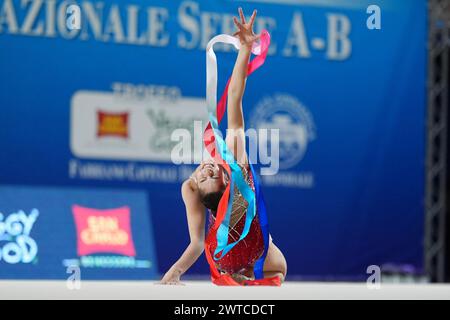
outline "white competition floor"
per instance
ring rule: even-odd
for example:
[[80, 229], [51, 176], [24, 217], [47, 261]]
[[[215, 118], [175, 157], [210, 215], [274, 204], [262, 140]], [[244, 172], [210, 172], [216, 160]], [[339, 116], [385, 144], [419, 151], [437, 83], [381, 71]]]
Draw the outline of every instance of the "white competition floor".
[[299, 299], [382, 299], [450, 299], [450, 285], [434, 284], [381, 284], [380, 289], [369, 289], [365, 283], [337, 283], [315, 282], [287, 282], [281, 287], [217, 287], [206, 281], [185, 281], [185, 286], [166, 286], [158, 285], [153, 282], [114, 282], [82, 281], [80, 290], [69, 290], [65, 281], [0, 281], [0, 300], [15, 299], [149, 299], [162, 300], [166, 299], [177, 300], [235, 300], [246, 299], [250, 296], [258, 300]]

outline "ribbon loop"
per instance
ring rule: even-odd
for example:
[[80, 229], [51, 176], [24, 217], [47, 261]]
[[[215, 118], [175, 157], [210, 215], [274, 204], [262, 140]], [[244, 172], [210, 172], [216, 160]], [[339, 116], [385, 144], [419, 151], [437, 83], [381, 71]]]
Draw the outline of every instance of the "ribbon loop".
[[[265, 208], [259, 184], [253, 166], [250, 164], [255, 186], [255, 193], [247, 183], [240, 167], [236, 162], [233, 154], [228, 148], [220, 133], [219, 125], [225, 113], [228, 90], [230, 78], [219, 102], [217, 104], [217, 84], [218, 80], [217, 59], [213, 49], [214, 44], [219, 43], [232, 44], [238, 51], [241, 46], [239, 39], [229, 35], [221, 34], [210, 40], [206, 49], [207, 58], [206, 65], [207, 69], [206, 90], [206, 97], [208, 113], [210, 121], [205, 129], [204, 136], [204, 143], [207, 150], [215, 161], [221, 163], [230, 176], [230, 181], [220, 201], [216, 215], [216, 220], [210, 230], [208, 237], [217, 237], [217, 246], [212, 257], [206, 240], [205, 245], [205, 250], [208, 262], [210, 266], [213, 282], [222, 285], [239, 285], [230, 276], [220, 274], [214, 263], [224, 257], [228, 252], [248, 235], [253, 219], [257, 216], [255, 211], [258, 207], [258, 217], [263, 235], [265, 246], [263, 255], [256, 261], [254, 270], [256, 282], [246, 281], [245, 285], [280, 285], [280, 279], [276, 277], [268, 279], [263, 279], [263, 267], [269, 244], [269, 237], [267, 220]], [[229, 228], [235, 185], [248, 204], [244, 228], [238, 240], [228, 244]], [[270, 34], [264, 29], [259, 42], [252, 45], [252, 53], [257, 56], [248, 64], [247, 75], [249, 75], [264, 64], [270, 43]]]

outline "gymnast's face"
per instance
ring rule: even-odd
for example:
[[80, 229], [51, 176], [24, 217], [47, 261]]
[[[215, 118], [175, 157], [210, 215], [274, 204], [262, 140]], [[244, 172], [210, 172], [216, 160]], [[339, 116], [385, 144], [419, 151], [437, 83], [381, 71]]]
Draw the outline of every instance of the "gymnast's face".
[[196, 173], [196, 179], [198, 187], [202, 193], [206, 194], [211, 193], [217, 192], [223, 190], [226, 186], [228, 182], [228, 176], [223, 167], [215, 162], [211, 159], [203, 161], [200, 165], [199, 169]]

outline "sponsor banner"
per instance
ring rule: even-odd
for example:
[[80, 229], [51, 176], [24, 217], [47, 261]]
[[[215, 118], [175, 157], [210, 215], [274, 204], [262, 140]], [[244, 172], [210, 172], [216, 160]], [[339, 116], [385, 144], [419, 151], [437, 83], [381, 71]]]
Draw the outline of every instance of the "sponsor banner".
[[7, 186], [0, 186], [0, 279], [68, 279], [70, 273], [76, 270], [80, 280], [109, 279], [153, 279], [158, 275], [153, 236], [146, 193], [135, 191], [63, 188]]
[[[177, 142], [171, 139], [172, 132], [176, 129], [188, 129], [194, 137], [194, 121], [201, 121], [206, 124], [207, 117], [204, 99], [196, 98], [183, 98], [172, 99], [155, 97], [147, 99], [134, 99], [112, 92], [98, 92], [80, 91], [75, 93], [71, 100], [71, 106], [70, 145], [73, 155], [80, 158], [116, 160], [134, 160], [171, 163], [171, 152]], [[201, 126], [197, 133], [201, 135]], [[198, 153], [192, 156], [199, 158]]]
[[74, 215], [77, 232], [77, 252], [78, 256], [85, 256], [94, 253], [115, 253], [121, 255], [132, 257], [136, 256], [130, 225], [130, 207], [125, 207], [109, 210], [97, 210], [74, 205], [72, 209]]

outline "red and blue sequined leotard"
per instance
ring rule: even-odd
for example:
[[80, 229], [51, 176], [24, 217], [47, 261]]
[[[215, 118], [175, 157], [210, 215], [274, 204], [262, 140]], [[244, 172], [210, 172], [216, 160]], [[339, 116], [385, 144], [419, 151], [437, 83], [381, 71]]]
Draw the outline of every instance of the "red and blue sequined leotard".
[[[217, 269], [222, 273], [226, 273], [230, 275], [238, 274], [245, 275], [252, 271], [255, 263], [262, 255], [264, 251], [264, 238], [259, 223], [257, 215], [253, 220], [248, 235], [219, 260], [215, 262]], [[234, 242], [239, 239], [244, 228], [248, 204], [235, 185], [229, 229], [229, 242]], [[244, 177], [250, 187], [255, 191], [254, 183], [251, 171], [246, 167], [241, 166]], [[210, 246], [210, 250], [212, 257], [217, 246], [217, 241], [216, 237], [207, 237], [206, 240]], [[215, 213], [210, 211], [209, 228], [215, 223]]]

